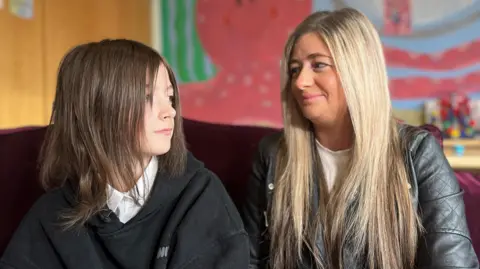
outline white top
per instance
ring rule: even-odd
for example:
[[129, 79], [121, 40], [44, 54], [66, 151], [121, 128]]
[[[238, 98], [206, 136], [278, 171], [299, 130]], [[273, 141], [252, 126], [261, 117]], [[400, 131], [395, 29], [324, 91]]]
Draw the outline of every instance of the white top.
[[327, 148], [322, 145], [316, 140], [317, 149], [320, 156], [321, 161], [324, 174], [328, 189], [328, 191], [331, 191], [335, 182], [341, 178], [346, 176], [348, 163], [350, 159], [350, 155], [351, 149], [341, 150], [337, 151], [333, 151]]
[[[125, 223], [132, 219], [140, 210], [145, 203], [149, 196], [151, 190], [153, 186], [158, 169], [158, 161], [156, 157], [153, 157], [148, 165], [144, 171], [143, 175], [137, 182], [134, 188], [129, 191], [127, 192], [121, 192], [112, 187], [113, 186], [108, 185], [108, 197], [107, 204], [108, 208], [114, 212], [122, 223]], [[138, 204], [136, 204], [134, 198], [136, 193], [135, 188], [139, 189], [138, 190]]]

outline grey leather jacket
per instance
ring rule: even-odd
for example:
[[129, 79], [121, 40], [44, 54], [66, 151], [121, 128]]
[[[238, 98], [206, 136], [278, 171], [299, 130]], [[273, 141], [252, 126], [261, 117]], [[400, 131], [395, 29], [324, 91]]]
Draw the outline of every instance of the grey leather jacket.
[[[416, 128], [412, 137], [406, 138], [402, 129], [415, 127], [403, 126], [399, 128], [403, 139], [410, 139], [409, 147], [406, 151], [405, 164], [410, 172], [410, 178], [411, 192], [414, 205], [420, 210], [425, 232], [419, 242], [417, 253], [416, 268], [432, 269], [437, 268], [479, 268], [479, 262], [473, 248], [466, 221], [463, 198], [463, 193], [450, 166], [434, 136], [427, 132]], [[245, 226], [250, 238], [250, 269], [261, 269], [268, 268], [269, 258], [268, 220], [271, 198], [275, 184], [273, 175], [277, 145], [282, 136], [281, 132], [262, 138], [254, 160], [252, 174], [247, 187], [247, 199], [241, 211]], [[363, 263], [346, 259], [344, 268], [363, 268]], [[311, 265], [305, 265], [304, 268], [315, 268]], [[319, 239], [317, 245], [322, 244], [323, 240]]]

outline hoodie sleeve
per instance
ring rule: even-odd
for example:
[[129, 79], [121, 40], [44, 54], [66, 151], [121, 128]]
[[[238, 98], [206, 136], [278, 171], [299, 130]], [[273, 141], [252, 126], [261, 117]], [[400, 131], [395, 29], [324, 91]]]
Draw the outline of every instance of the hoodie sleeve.
[[221, 269], [243, 269], [248, 268], [249, 256], [249, 247], [248, 238], [238, 211], [218, 177], [206, 169], [205, 169], [198, 172], [182, 195], [177, 206], [182, 206], [182, 201], [191, 201], [183, 219], [176, 232], [175, 241], [187, 243], [178, 244], [174, 249], [168, 267], [173, 268], [198, 269], [202, 268]]
[[52, 209], [52, 194], [46, 194], [39, 198], [24, 217], [12, 237], [3, 254], [0, 259], [0, 269], [24, 269], [53, 268], [62, 268], [58, 261], [55, 251], [51, 246], [49, 239], [46, 234], [41, 222], [42, 217], [52, 215], [48, 211]]
[[246, 242], [247, 238], [245, 234], [236, 233], [225, 237], [210, 243], [204, 246], [206, 251], [206, 253], [193, 258], [180, 268], [191, 269], [209, 268], [216, 269], [244, 269], [248, 267], [248, 250]]

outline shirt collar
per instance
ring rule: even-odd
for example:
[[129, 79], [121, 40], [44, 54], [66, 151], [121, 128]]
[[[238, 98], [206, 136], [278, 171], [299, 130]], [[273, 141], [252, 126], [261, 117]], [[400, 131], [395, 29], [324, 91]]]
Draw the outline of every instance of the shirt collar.
[[138, 192], [137, 200], [142, 207], [148, 197], [153, 186], [158, 169], [158, 161], [157, 157], [153, 157], [145, 169], [143, 174], [138, 180], [134, 188], [133, 188], [127, 192], [121, 192], [112, 187], [109, 183], [107, 187], [108, 194], [107, 205], [110, 210], [115, 211], [120, 204], [124, 198], [133, 200], [136, 195], [136, 188]]

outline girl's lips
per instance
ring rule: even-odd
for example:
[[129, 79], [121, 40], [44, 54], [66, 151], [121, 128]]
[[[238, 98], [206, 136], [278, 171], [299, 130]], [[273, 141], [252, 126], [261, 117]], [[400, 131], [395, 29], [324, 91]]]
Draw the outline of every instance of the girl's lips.
[[171, 134], [173, 129], [171, 128], [164, 128], [166, 129], [162, 129], [154, 131], [154, 133], [158, 134], [169, 135]]

